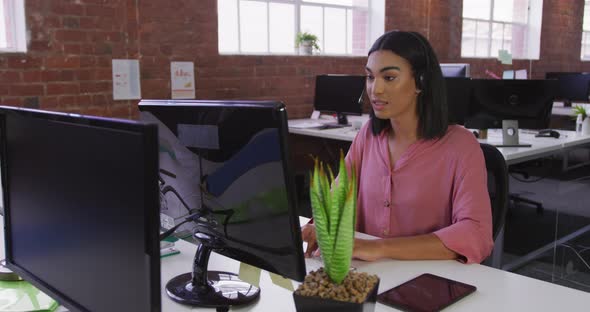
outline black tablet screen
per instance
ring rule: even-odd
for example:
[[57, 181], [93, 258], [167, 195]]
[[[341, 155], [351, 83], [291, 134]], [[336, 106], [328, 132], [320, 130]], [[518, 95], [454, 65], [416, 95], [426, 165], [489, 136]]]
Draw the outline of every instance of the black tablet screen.
[[415, 278], [378, 295], [378, 302], [400, 309], [413, 312], [423, 312], [438, 311], [475, 291], [477, 287], [430, 274], [423, 274]]

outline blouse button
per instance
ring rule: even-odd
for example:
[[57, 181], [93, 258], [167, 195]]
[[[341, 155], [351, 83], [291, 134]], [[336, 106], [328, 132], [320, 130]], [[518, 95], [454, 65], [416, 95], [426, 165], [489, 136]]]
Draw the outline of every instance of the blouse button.
[[389, 230], [387, 229], [385, 229], [382, 231], [383, 235], [388, 235], [389, 234]]
[[384, 201], [384, 206], [386, 207], [390, 207], [390, 202], [387, 200]]

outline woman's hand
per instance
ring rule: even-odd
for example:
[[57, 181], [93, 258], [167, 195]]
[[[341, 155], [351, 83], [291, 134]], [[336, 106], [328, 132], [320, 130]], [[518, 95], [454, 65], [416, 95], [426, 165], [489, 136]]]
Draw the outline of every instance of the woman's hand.
[[[302, 233], [302, 240], [307, 243], [307, 248], [304, 255], [306, 257], [311, 257], [316, 255], [319, 251], [317, 242], [315, 225], [311, 224], [308, 224], [303, 227], [301, 231]], [[317, 249], [317, 252], [313, 252], [316, 251]]]
[[384, 257], [383, 253], [383, 249], [382, 249], [380, 244], [380, 240], [373, 240], [355, 239], [353, 251], [353, 258], [366, 261], [374, 261], [380, 259]]

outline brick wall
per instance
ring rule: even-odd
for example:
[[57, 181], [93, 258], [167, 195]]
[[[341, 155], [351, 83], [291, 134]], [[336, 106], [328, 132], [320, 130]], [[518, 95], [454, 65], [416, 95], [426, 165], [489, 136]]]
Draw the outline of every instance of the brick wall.
[[[0, 54], [0, 104], [127, 118], [137, 117], [136, 101], [113, 101], [112, 96], [111, 63], [112, 58], [140, 59], [142, 98], [170, 98], [170, 61], [191, 61], [195, 62], [196, 92], [199, 99], [280, 99], [286, 103], [291, 118], [306, 117], [311, 113], [315, 75], [325, 73], [362, 74], [366, 57], [286, 56], [220, 56], [217, 52], [216, 0], [153, 0], [147, 1], [125, 0], [26, 0], [26, 18], [31, 40], [27, 54]], [[441, 62], [467, 62], [472, 64], [471, 70], [474, 77], [485, 77], [485, 69], [499, 74], [506, 68], [497, 61], [488, 59], [460, 59], [462, 0], [387, 0], [386, 5], [386, 30], [396, 29], [419, 31], [429, 38]], [[535, 78], [543, 78], [546, 71], [590, 71], [589, 63], [579, 61], [582, 17], [584, 1], [545, 0], [540, 57], [538, 61], [515, 61], [514, 68], [527, 68]]]

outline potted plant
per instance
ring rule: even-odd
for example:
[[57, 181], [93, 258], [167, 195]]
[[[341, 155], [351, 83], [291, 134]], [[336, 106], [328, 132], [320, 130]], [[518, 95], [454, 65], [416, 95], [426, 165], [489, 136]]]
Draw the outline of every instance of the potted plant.
[[[573, 111], [577, 116], [578, 120], [576, 123], [576, 130], [578, 133], [578, 131], [583, 135], [590, 135], [590, 119], [588, 115], [588, 113], [584, 106], [577, 105], [573, 107]], [[579, 130], [578, 127], [582, 127]]]
[[312, 53], [314, 49], [319, 51], [320, 49], [317, 43], [318, 39], [316, 35], [306, 32], [299, 32], [296, 37], [296, 45], [299, 49], [299, 54], [306, 55], [312, 55]]
[[314, 168], [310, 183], [310, 194], [318, 244], [321, 251], [324, 268], [309, 273], [293, 295], [297, 311], [366, 311], [365, 302], [372, 302], [373, 309], [376, 300], [379, 281], [377, 276], [364, 273], [349, 271], [354, 241], [354, 231], [356, 220], [357, 190], [357, 181], [354, 169], [347, 170], [342, 150], [340, 156], [338, 180], [334, 182], [334, 176], [328, 165], [327, 175], [323, 164], [316, 158], [314, 162]]

